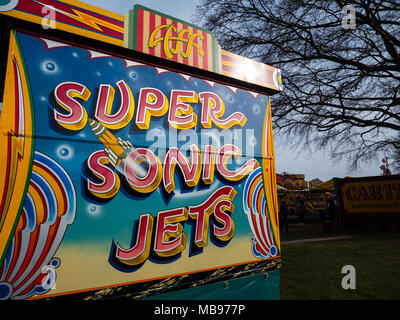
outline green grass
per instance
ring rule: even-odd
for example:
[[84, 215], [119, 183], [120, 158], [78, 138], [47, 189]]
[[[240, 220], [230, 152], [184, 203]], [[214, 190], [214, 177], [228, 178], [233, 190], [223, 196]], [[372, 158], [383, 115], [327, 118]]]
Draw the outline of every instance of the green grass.
[[[301, 228], [293, 223], [288, 233], [281, 233], [282, 265], [280, 274], [281, 300], [298, 300], [303, 299], [312, 300], [316, 299], [320, 300], [333, 299], [337, 300], [364, 299], [385, 300], [400, 299], [400, 232], [368, 232], [336, 226], [331, 233], [323, 233], [320, 224], [308, 224]], [[342, 279], [345, 275], [340, 272], [345, 264], [355, 266], [356, 274], [356, 290], [344, 290], [341, 285]], [[352, 235], [352, 239], [315, 242], [296, 244], [285, 244], [284, 242], [289, 240], [342, 235]]]

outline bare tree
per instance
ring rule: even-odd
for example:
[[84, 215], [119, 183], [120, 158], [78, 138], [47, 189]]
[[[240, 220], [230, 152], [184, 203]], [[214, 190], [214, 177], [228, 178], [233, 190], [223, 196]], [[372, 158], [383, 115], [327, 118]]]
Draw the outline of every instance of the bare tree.
[[393, 169], [394, 167], [394, 174], [400, 174], [400, 148], [398, 148], [391, 154]]
[[223, 49], [281, 68], [284, 86], [284, 92], [273, 97], [273, 117], [276, 131], [298, 146], [310, 146], [329, 151], [334, 159], [349, 159], [353, 170], [361, 162], [375, 158], [382, 152], [389, 154], [400, 148], [400, 0], [368, 0], [342, 1], [310, 0], [202, 0], [196, 9], [195, 21], [214, 33]]

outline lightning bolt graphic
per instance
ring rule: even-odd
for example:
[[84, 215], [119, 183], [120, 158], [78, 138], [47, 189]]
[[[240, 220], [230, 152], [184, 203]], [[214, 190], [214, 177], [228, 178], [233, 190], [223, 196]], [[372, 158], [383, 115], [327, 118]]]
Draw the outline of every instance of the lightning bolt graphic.
[[[3, 148], [4, 152], [0, 153], [0, 266], [2, 266], [4, 260], [19, 220], [27, 189], [30, 178], [30, 173], [33, 154], [30, 152], [33, 148], [33, 126], [31, 104], [29, 90], [29, 83], [23, 68], [23, 60], [20, 54], [18, 42], [14, 32], [10, 33], [10, 47], [7, 65], [5, 91], [3, 110], [0, 126], [3, 131], [0, 136], [0, 144]], [[27, 132], [31, 135], [27, 137]]]
[[0, 232], [2, 230], [9, 208], [15, 184], [18, 168], [18, 164], [23, 157], [24, 153], [24, 135], [25, 131], [24, 114], [24, 107], [22, 91], [22, 85], [18, 65], [14, 58], [13, 60], [14, 74], [16, 82], [15, 93], [15, 107], [16, 119], [18, 119], [15, 124], [15, 130], [10, 130], [8, 134], [8, 159], [6, 166], [8, 174], [9, 173], [5, 187], [6, 192], [4, 193], [0, 203]]
[[7, 168], [9, 173], [8, 180], [4, 188], [8, 191], [4, 195], [2, 200], [0, 204], [0, 218], [0, 231], [1, 233], [7, 214], [6, 214], [9, 210], [13, 192], [16, 180], [19, 162], [23, 159], [24, 151], [24, 137], [20, 137], [15, 134], [12, 130], [9, 134], [9, 161], [7, 164]]
[[123, 33], [124, 31], [123, 27], [116, 26], [116, 25], [100, 19], [87, 14], [72, 8], [71, 9], [75, 14], [70, 13], [55, 7], [48, 5], [36, 0], [34, 0], [35, 2], [44, 6], [51, 10], [53, 10], [66, 16], [82, 23], [89, 26], [94, 29], [99, 30], [97, 31], [103, 32], [103, 30], [99, 27], [102, 26], [112, 30], [116, 31], [120, 33]]

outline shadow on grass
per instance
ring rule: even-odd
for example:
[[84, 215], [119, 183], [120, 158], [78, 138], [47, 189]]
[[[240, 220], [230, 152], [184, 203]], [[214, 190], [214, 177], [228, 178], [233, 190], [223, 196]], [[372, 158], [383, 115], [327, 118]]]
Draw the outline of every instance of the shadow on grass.
[[[382, 231], [368, 232], [356, 227], [334, 225], [331, 232], [327, 232], [319, 223], [307, 223], [303, 226], [293, 224], [289, 225], [289, 233], [281, 232], [282, 265], [280, 274], [281, 300], [341, 300], [366, 299], [383, 300], [400, 299], [400, 232], [388, 232]], [[344, 290], [341, 285], [342, 280], [345, 275], [341, 272], [344, 265], [351, 265], [355, 267], [356, 273], [356, 290]], [[332, 237], [341, 235], [352, 235], [350, 239], [292, 244], [285, 244], [285, 241], [325, 237]]]

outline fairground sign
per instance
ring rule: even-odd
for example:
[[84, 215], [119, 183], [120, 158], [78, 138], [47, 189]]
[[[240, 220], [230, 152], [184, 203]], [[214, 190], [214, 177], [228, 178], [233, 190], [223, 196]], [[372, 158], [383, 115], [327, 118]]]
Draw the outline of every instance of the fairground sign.
[[[0, 224], [0, 299], [24, 299], [72, 294], [86, 298], [120, 294], [125, 290], [137, 298], [173, 289], [191, 287], [273, 269], [279, 265], [280, 251], [276, 181], [270, 102], [269, 95], [194, 75], [162, 68], [149, 62], [86, 47], [22, 30], [11, 30], [3, 106], [1, 115]], [[159, 15], [142, 7], [134, 7], [126, 32], [129, 47], [217, 73], [222, 69], [218, 46], [212, 34], [200, 28]], [[95, 9], [74, 1], [44, 1], [15, 1], [4, 14], [34, 22], [41, 6], [54, 5], [57, 24], [73, 33], [85, 23], [88, 34], [103, 41], [118, 38], [120, 24], [113, 14], [99, 16]], [[132, 22], [135, 26], [135, 38], [130, 33]]]

